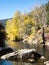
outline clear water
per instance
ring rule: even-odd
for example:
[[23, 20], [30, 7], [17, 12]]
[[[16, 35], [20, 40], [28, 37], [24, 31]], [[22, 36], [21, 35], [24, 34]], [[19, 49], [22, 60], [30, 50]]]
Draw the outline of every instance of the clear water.
[[21, 62], [19, 61], [20, 62], [14, 61], [2, 60], [0, 60], [0, 65], [44, 65], [44, 61], [45, 61], [49, 60], [49, 47], [47, 45], [45, 48], [45, 52], [43, 49], [43, 45], [40, 44], [36, 45], [30, 44], [19, 42], [7, 41], [9, 42], [6, 42], [8, 46], [14, 49], [14, 50], [27, 48], [35, 48], [38, 52], [46, 57], [46, 60], [42, 61], [44, 60], [40, 60], [36, 63], [31, 63]]
[[5, 60], [0, 60], [0, 65], [12, 65], [12, 62]]

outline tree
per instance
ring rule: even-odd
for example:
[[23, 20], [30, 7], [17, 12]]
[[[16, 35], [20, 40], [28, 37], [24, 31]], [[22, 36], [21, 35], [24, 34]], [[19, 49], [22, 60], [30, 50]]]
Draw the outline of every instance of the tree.
[[42, 26], [46, 24], [46, 10], [45, 6], [42, 6], [38, 8], [37, 6], [33, 12], [33, 15], [36, 22], [35, 24], [36, 30], [40, 29]]
[[9, 40], [14, 40], [16, 36], [17, 38], [19, 34], [18, 35], [19, 25], [20, 21], [19, 20], [19, 13], [16, 13], [14, 17], [13, 16], [12, 20], [8, 20], [6, 23], [6, 27], [7, 37], [11, 39]]
[[33, 18], [32, 18], [27, 15], [25, 19], [24, 20], [23, 24], [25, 29], [25, 33], [26, 35], [30, 35], [32, 30], [31, 29], [33, 25], [34, 27], [35, 22]]
[[49, 1], [46, 5], [46, 11], [47, 13], [46, 18], [46, 22], [49, 26]]

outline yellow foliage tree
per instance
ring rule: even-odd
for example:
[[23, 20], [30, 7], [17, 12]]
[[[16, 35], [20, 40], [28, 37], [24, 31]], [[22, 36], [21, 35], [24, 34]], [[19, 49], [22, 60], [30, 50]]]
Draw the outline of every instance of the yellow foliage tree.
[[16, 36], [17, 38], [19, 34], [18, 35], [19, 25], [20, 22], [18, 18], [19, 18], [18, 13], [16, 13], [16, 15], [11, 19], [13, 20], [8, 20], [6, 23], [6, 28], [7, 36], [10, 40], [14, 40]]
[[6, 23], [6, 27], [7, 37], [11, 40], [15, 40], [15, 38], [18, 38], [16, 37], [21, 38], [22, 38], [26, 35], [30, 36], [30, 35], [34, 36], [35, 32], [35, 23], [34, 19], [30, 17], [30, 16], [26, 14], [27, 15], [23, 15], [19, 12], [16, 12], [13, 18], [12, 19], [7, 21]]

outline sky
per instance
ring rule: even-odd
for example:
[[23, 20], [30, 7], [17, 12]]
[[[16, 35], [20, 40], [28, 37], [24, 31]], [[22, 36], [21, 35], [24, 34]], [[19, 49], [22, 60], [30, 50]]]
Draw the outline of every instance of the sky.
[[0, 0], [0, 19], [4, 19], [11, 18], [13, 17], [16, 11], [20, 11], [22, 13], [26, 13], [34, 9], [35, 6], [40, 6], [47, 3], [49, 0]]

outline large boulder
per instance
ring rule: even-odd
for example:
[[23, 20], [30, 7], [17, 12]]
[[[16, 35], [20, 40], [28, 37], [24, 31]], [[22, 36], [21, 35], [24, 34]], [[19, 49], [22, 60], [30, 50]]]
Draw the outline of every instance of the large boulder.
[[9, 60], [18, 61], [16, 60], [21, 61], [31, 62], [36, 61], [37, 62], [40, 58], [41, 60], [46, 58], [40, 54], [34, 49], [22, 49], [18, 50], [14, 52], [7, 54], [6, 54], [2, 56], [1, 55], [1, 59], [7, 60], [5, 59]]

